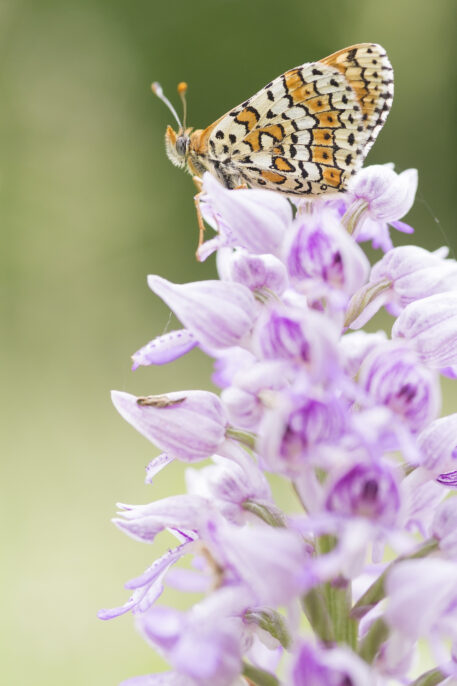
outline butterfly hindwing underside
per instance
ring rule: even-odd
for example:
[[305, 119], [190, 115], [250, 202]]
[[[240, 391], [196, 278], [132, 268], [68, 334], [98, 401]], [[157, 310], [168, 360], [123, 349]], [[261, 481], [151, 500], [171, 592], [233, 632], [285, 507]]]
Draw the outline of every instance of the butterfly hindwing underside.
[[344, 190], [351, 175], [360, 169], [367, 153], [383, 125], [391, 106], [393, 97], [393, 71], [384, 49], [377, 44], [358, 44], [335, 53], [327, 58], [291, 69], [272, 81], [250, 98], [230, 111], [206, 129], [194, 131], [190, 136], [187, 165], [192, 173], [200, 175], [208, 169], [229, 189], [244, 184], [251, 187], [272, 189], [290, 195], [318, 195], [325, 192]]

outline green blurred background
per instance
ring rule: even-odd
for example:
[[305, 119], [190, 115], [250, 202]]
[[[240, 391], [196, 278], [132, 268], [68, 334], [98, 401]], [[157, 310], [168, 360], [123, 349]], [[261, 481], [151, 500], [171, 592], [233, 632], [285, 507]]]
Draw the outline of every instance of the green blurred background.
[[[100, 0], [0, 0], [0, 124], [1, 138], [0, 203], [2, 238], [2, 439], [2, 586], [0, 682], [12, 686], [112, 686], [127, 677], [164, 668], [151, 650], [135, 635], [130, 615], [105, 624], [95, 618], [98, 607], [120, 604], [128, 597], [122, 583], [144, 569], [157, 552], [123, 537], [109, 522], [117, 500], [140, 503], [182, 489], [182, 468], [172, 466], [151, 486], [143, 486], [144, 467], [157, 451], [119, 417], [109, 402], [110, 387], [142, 394], [208, 386], [210, 364], [197, 352], [170, 366], [130, 372], [130, 353], [169, 327], [169, 311], [146, 289], [146, 274], [157, 272], [176, 282], [208, 278], [214, 274], [213, 259], [202, 265], [193, 260], [197, 237], [191, 178], [169, 164], [163, 146], [164, 128], [172, 118], [148, 87], [157, 78], [173, 101], [178, 80], [189, 82], [189, 124], [204, 127], [287, 68], [322, 57], [355, 42], [374, 41], [385, 45], [395, 69], [396, 90], [392, 112], [369, 157], [369, 163], [395, 161], [398, 170], [416, 166], [421, 174], [418, 201], [408, 219], [417, 228], [417, 242], [432, 249], [446, 243], [455, 249], [456, 181], [456, 1], [419, 0], [198, 0], [175, 2]], [[454, 402], [450, 391], [445, 402], [448, 411]]]

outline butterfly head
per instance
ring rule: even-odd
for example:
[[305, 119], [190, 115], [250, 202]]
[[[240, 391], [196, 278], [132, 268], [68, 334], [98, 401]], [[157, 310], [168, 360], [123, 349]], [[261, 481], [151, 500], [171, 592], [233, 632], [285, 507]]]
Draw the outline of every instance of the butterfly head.
[[177, 89], [183, 104], [183, 122], [182, 124], [174, 108], [164, 93], [159, 83], [154, 82], [151, 87], [152, 91], [164, 102], [172, 113], [179, 126], [178, 131], [173, 130], [172, 126], [167, 126], [165, 137], [166, 149], [167, 155], [173, 164], [179, 167], [185, 167], [187, 163], [190, 139], [191, 128], [186, 128], [186, 112], [187, 108], [185, 95], [187, 90], [187, 84], [184, 82], [179, 83]]
[[184, 130], [181, 127], [177, 132], [173, 130], [171, 126], [167, 126], [165, 137], [166, 151], [169, 158], [174, 165], [180, 167], [185, 167], [187, 163], [191, 128]]

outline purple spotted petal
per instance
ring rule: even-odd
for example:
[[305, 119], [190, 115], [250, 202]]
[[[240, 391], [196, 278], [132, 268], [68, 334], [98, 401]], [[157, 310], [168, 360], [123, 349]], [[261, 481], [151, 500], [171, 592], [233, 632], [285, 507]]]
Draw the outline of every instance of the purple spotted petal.
[[219, 251], [217, 260], [218, 270], [221, 279], [238, 282], [253, 291], [264, 289], [280, 294], [285, 290], [288, 284], [288, 277], [285, 265], [276, 257], [272, 255], [251, 255], [245, 250], [240, 249], [236, 250], [226, 249]]
[[165, 364], [181, 357], [194, 348], [198, 343], [193, 334], [185, 329], [170, 332], [154, 339], [140, 349], [132, 355], [133, 364], [132, 369], [134, 372], [139, 366], [160, 365]]

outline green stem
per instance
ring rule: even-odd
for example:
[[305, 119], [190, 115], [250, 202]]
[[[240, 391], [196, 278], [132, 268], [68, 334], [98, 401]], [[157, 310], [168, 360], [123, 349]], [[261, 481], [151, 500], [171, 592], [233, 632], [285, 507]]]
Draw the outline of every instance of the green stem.
[[334, 632], [336, 643], [344, 643], [350, 646], [352, 650], [356, 650], [358, 625], [357, 620], [350, 616], [350, 611], [352, 600], [351, 583], [343, 579], [340, 586], [330, 583], [324, 584], [324, 593]]
[[358, 653], [367, 663], [371, 664], [379, 651], [381, 645], [387, 640], [389, 633], [389, 628], [382, 618], [378, 618], [372, 625], [361, 643]]
[[246, 663], [243, 663], [243, 669], [242, 673], [249, 681], [254, 686], [279, 686], [279, 681], [275, 676], [268, 672], [266, 672]]
[[242, 505], [243, 509], [250, 512], [258, 517], [266, 523], [273, 527], [282, 528], [286, 526], [285, 518], [283, 513], [279, 509], [277, 510], [251, 500], [245, 500]]
[[[352, 603], [352, 591], [350, 582], [344, 579], [340, 579], [332, 583], [328, 582], [322, 585], [322, 594], [332, 630], [331, 633], [337, 643], [345, 643], [355, 650], [357, 639], [358, 621], [349, 615]], [[327, 554], [333, 550], [337, 542], [336, 537], [329, 535], [325, 535], [318, 538], [316, 542], [316, 550], [318, 554], [323, 555]]]
[[322, 588], [316, 587], [308, 592], [302, 599], [302, 604], [304, 612], [312, 628], [318, 637], [325, 643], [334, 643], [336, 638], [325, 595]]
[[243, 618], [247, 624], [254, 624], [262, 629], [278, 640], [285, 649], [289, 649], [292, 642], [285, 619], [285, 618], [276, 611], [270, 608], [266, 608], [264, 609], [255, 609], [246, 611]]
[[410, 686], [435, 686], [445, 680], [448, 677], [438, 669], [433, 669], [423, 674], [410, 684]]
[[253, 451], [255, 449], [255, 445], [256, 439], [255, 435], [249, 432], [242, 431], [229, 426], [226, 430], [225, 434], [227, 438], [231, 438], [241, 443]]
[[351, 613], [354, 618], [360, 619], [378, 603], [385, 597], [385, 581], [392, 568], [401, 561], [422, 558], [435, 551], [439, 545], [437, 539], [429, 539], [417, 550], [410, 555], [400, 557], [393, 561], [360, 598], [353, 608]]

